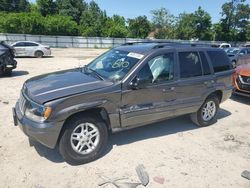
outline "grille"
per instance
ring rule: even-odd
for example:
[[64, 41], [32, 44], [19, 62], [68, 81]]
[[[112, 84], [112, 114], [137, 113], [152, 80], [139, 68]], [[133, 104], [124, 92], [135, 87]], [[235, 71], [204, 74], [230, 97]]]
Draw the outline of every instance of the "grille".
[[19, 103], [19, 107], [22, 114], [24, 115], [25, 107], [26, 103], [26, 99], [24, 97], [22, 93], [20, 94]]
[[246, 76], [241, 76], [243, 82], [248, 83], [250, 84], [250, 77]]
[[237, 79], [237, 83], [240, 89], [243, 90], [250, 91], [250, 84], [246, 84], [242, 83], [240, 79], [238, 77]]

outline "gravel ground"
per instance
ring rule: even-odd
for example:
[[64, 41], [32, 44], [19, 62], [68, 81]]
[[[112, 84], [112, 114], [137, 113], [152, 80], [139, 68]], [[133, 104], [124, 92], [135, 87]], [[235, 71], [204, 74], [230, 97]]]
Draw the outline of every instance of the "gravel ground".
[[[235, 96], [222, 104], [218, 116], [218, 122], [210, 127], [198, 128], [191, 122], [188, 116], [184, 116], [124, 132], [115, 134], [110, 137], [109, 145], [104, 155], [98, 160], [91, 163], [79, 166], [71, 166], [64, 162], [57, 150], [52, 150], [28, 139], [19, 128], [13, 126], [11, 109], [18, 98], [23, 82], [27, 79], [36, 75], [70, 68], [85, 64], [105, 50], [97, 49], [53, 49], [54, 57], [38, 59], [34, 58], [18, 58], [18, 67], [13, 73], [13, 77], [0, 78], [0, 175], [0, 187], [32, 187], [36, 188], [51, 187], [78, 187], [89, 188], [96, 187], [106, 179], [128, 178], [120, 182], [139, 182], [135, 169], [140, 164], [144, 165], [149, 175], [150, 181], [147, 187], [155, 188], [159, 187], [174, 188], [180, 187], [201, 188], [241, 187], [250, 188], [250, 181], [241, 177], [242, 170], [250, 170], [250, 98]], [[115, 187], [108, 184], [101, 187]], [[126, 187], [125, 184], [119, 183], [120, 187]]]

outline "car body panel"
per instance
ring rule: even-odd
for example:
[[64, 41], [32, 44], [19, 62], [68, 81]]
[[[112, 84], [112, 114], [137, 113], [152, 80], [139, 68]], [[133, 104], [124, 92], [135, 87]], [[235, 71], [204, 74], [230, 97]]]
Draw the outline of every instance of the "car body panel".
[[98, 89], [109, 86], [113, 84], [112, 82], [107, 80], [103, 81], [98, 78], [85, 74], [81, 69], [69, 69], [71, 70], [60, 71], [56, 72], [35, 77], [26, 81], [25, 84], [25, 91], [30, 98], [38, 103], [42, 104], [48, 101], [81, 93]]
[[245, 96], [249, 96], [250, 98], [250, 63], [248, 64], [243, 64], [239, 66], [236, 68], [236, 72], [234, 76], [234, 81], [233, 81], [235, 88], [234, 93]]
[[44, 52], [43, 53], [43, 55], [46, 56], [50, 56], [51, 54], [51, 49], [47, 46], [31, 41], [20, 41], [12, 44], [11, 46], [14, 47], [15, 51], [15, 56], [18, 57], [23, 57], [27, 56], [31, 57], [35, 57], [35, 53], [38, 51]]
[[[230, 96], [232, 89], [232, 83], [231, 76], [234, 70], [224, 71], [218, 74], [212, 71], [210, 59], [208, 58], [211, 71], [210, 75], [185, 79], [180, 79], [179, 70], [179, 63], [177, 53], [181, 51], [205, 51], [211, 48], [199, 48], [194, 47], [190, 48], [182, 47], [178, 47], [154, 48], [155, 44], [146, 45], [130, 46], [120, 46], [115, 49], [131, 51], [135, 53], [143, 54], [143, 56], [131, 70], [126, 75], [122, 80], [118, 81], [104, 80], [76, 69], [61, 71], [32, 78], [26, 81], [22, 91], [28, 99], [46, 107], [51, 107], [52, 113], [45, 123], [36, 123], [38, 126], [28, 120], [22, 121], [26, 116], [17, 116], [19, 122], [25, 126], [32, 126], [39, 129], [35, 131], [43, 130], [44, 126], [49, 128], [55, 126], [60, 129], [59, 133], [54, 133], [55, 139], [48, 141], [53, 143], [46, 143], [37, 135], [31, 132], [26, 131], [26, 128], [22, 128], [26, 134], [31, 134], [31, 137], [37, 137], [38, 141], [50, 147], [54, 146], [60, 134], [61, 126], [68, 118], [77, 113], [82, 112], [87, 110], [98, 111], [109, 126], [110, 130], [113, 132], [144, 125], [150, 123], [184, 114], [195, 112], [198, 110], [208, 95], [218, 90], [222, 92], [222, 101], [226, 100]], [[130, 83], [137, 75], [141, 69], [148, 61], [157, 56], [167, 53], [174, 53], [174, 65], [173, 80], [154, 84], [147, 85], [143, 88], [137, 89], [133, 89], [129, 87]], [[17, 103], [15, 110], [18, 113], [19, 104]]]

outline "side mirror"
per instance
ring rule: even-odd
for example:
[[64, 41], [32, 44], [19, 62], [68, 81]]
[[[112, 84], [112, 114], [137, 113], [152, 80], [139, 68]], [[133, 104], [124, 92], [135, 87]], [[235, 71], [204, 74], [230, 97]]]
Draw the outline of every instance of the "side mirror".
[[136, 77], [129, 83], [128, 88], [134, 90], [147, 88], [145, 87], [149, 84], [150, 84], [152, 79], [141, 78], [137, 76], [138, 77]]

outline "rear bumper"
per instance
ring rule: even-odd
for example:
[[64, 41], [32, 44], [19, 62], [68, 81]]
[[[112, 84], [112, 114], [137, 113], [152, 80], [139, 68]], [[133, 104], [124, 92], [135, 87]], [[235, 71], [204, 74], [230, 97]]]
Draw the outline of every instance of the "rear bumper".
[[35, 122], [29, 119], [22, 115], [21, 110], [20, 112], [18, 104], [17, 102], [15, 108], [13, 108], [13, 117], [15, 126], [19, 126], [20, 128], [24, 133], [24, 134], [33, 139], [46, 146], [50, 148], [55, 148], [57, 143], [58, 138], [60, 134], [61, 129], [63, 125], [63, 122], [58, 122], [54, 123], [48, 122], [41, 123]]

